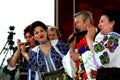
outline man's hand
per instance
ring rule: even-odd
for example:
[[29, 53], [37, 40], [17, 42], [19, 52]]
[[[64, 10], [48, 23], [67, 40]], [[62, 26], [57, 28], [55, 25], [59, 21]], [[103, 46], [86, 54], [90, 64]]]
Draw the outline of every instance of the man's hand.
[[80, 54], [73, 52], [72, 53], [71, 51], [70, 56], [73, 61], [79, 61], [79, 58]]

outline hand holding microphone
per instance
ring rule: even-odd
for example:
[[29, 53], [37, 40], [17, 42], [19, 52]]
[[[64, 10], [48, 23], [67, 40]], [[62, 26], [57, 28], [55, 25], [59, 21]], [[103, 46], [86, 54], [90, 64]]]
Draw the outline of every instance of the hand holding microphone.
[[[19, 42], [20, 53], [24, 56], [26, 60], [29, 60], [28, 54], [27, 49], [28, 51], [29, 45], [31, 43], [27, 42], [22, 43], [24, 42]], [[17, 40], [20, 41], [22, 40]]]
[[17, 48], [19, 48], [21, 52], [25, 52], [27, 47], [29, 47], [29, 42], [21, 42], [20, 38], [19, 40], [18, 38], [17, 43], [19, 47]]
[[17, 42], [19, 45], [23, 45], [28, 46], [29, 44], [29, 42], [21, 42], [20, 38], [19, 40], [18, 38]]
[[[88, 37], [96, 36], [96, 32], [97, 34], [99, 31], [99, 29], [98, 28], [94, 28], [94, 32], [93, 30], [89, 30], [92, 28], [88, 28], [88, 30], [80, 32], [76, 29], [75, 28], [75, 32], [74, 32], [72, 37], [70, 38], [66, 44], [66, 46], [69, 46], [70, 44], [74, 39], [76, 35], [86, 35], [86, 33]], [[93, 35], [94, 33], [95, 35]], [[88, 32], [89, 31], [91, 32]], [[92, 32], [93, 32], [93, 33], [92, 34]]]
[[74, 33], [73, 34], [73, 35], [68, 41], [66, 44], [66, 46], [69, 46], [72, 41], [74, 40], [75, 36], [79, 34], [78, 30], [76, 29]]

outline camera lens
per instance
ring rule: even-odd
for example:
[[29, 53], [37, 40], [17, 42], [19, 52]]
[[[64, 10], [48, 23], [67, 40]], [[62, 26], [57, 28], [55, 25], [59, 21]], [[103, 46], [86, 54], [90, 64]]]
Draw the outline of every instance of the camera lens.
[[15, 27], [14, 26], [10, 26], [9, 28], [10, 30], [14, 30]]

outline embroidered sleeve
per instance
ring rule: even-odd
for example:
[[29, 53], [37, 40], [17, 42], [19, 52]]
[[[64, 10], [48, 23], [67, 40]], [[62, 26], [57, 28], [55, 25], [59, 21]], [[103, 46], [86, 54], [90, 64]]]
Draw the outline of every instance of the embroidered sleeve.
[[37, 69], [37, 61], [36, 63], [37, 57], [37, 53], [33, 51], [30, 51], [29, 58], [29, 62], [28, 66], [29, 70], [29, 76], [31, 79], [29, 80], [35, 80], [36, 73]]
[[61, 54], [66, 55], [69, 49], [69, 47], [67, 47], [63, 41], [59, 40], [57, 44], [56, 45], [56, 46], [61, 53]]
[[99, 65], [99, 66], [112, 65], [111, 62], [113, 62], [113, 61], [119, 54], [119, 52], [118, 52], [120, 48], [120, 44], [119, 46], [120, 42], [120, 35], [113, 33], [110, 34], [105, 36], [104, 37], [103, 39], [100, 43], [96, 42], [94, 43], [95, 57]]

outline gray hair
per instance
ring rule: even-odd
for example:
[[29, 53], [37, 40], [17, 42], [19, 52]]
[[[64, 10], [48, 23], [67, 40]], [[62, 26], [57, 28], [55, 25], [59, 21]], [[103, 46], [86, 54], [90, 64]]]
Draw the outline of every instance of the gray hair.
[[93, 17], [92, 13], [89, 11], [80, 11], [76, 13], [75, 12], [74, 18], [79, 17], [77, 16], [81, 16], [81, 18], [85, 21], [88, 17], [90, 19], [90, 23], [93, 24], [94, 24]]

